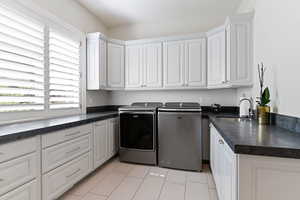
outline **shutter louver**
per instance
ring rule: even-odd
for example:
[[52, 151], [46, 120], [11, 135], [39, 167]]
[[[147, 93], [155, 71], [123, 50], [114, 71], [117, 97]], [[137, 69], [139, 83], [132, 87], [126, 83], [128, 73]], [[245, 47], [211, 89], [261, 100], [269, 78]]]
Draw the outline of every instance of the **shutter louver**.
[[50, 109], [69, 108], [80, 108], [80, 42], [73, 41], [59, 34], [52, 30], [50, 30], [49, 48], [50, 74], [50, 90], [49, 94], [50, 98], [49, 103]]
[[44, 110], [44, 27], [6, 8], [0, 7], [0, 112], [22, 111], [37, 110]]

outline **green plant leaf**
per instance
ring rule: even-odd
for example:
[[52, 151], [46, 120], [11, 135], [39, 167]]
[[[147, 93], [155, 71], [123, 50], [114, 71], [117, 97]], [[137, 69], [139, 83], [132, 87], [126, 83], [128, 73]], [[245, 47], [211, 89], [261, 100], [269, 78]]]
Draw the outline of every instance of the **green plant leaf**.
[[264, 106], [266, 106], [269, 102], [270, 104], [270, 94], [269, 89], [270, 88], [266, 87], [263, 92], [261, 99], [261, 105]]

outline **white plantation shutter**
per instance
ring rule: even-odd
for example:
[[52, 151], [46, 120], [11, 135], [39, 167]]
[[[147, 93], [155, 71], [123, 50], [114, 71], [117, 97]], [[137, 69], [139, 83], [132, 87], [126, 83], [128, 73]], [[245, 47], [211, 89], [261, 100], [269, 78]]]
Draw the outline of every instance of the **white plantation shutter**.
[[49, 103], [50, 109], [67, 108], [80, 108], [80, 42], [71, 40], [67, 37], [61, 35], [54, 31], [50, 29], [49, 38], [49, 60], [50, 64], [49, 71], [49, 79], [50, 83], [49, 88]]
[[0, 6], [0, 112], [17, 111], [40, 110], [44, 110], [44, 29], [43, 25], [40, 25], [35, 22], [17, 14], [4, 7]]

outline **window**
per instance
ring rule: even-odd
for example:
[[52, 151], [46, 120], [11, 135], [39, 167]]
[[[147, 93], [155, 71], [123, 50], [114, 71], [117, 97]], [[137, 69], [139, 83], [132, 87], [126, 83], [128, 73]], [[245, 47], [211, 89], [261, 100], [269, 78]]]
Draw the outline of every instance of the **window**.
[[60, 35], [51, 29], [50, 32], [49, 51], [50, 57], [50, 100], [49, 104], [51, 109], [64, 108], [78, 108], [79, 104], [80, 90], [79, 92], [80, 84], [80, 75], [79, 71], [80, 67], [80, 62], [79, 58], [80, 52], [80, 43], [71, 40], [67, 38]]
[[11, 111], [40, 110], [44, 110], [44, 35], [43, 26], [36, 24], [17, 15], [1, 7], [0, 8], [0, 112]]
[[[14, 120], [16, 115], [18, 119], [26, 118], [31, 112], [34, 117], [39, 116], [46, 117], [50, 115], [80, 113], [81, 111], [81, 101], [83, 88], [81, 88], [81, 56], [83, 53], [81, 46], [81, 40], [84, 38], [82, 33], [73, 28], [68, 25], [64, 26], [53, 16], [49, 17], [49, 14], [44, 17], [44, 13], [32, 14], [33, 11], [11, 2], [12, 6], [4, 4], [0, 6], [0, 121], [9, 120]], [[68, 109], [69, 112], [61, 112], [60, 109]], [[18, 111], [18, 115], [14, 114]]]

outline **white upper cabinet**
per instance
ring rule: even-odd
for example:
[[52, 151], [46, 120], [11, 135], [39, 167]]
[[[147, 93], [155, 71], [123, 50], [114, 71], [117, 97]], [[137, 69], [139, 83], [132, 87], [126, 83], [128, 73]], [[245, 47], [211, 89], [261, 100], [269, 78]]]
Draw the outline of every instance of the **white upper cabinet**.
[[150, 43], [152, 44], [129, 45], [126, 48], [126, 85], [126, 89], [145, 89], [158, 88], [162, 87], [162, 50], [161, 43]]
[[195, 89], [218, 88], [234, 88], [252, 85], [253, 49], [253, 30], [252, 25], [253, 13], [228, 17], [225, 24], [206, 33], [198, 33], [184, 36], [168, 37], [141, 40], [123, 41], [105, 38], [101, 33], [94, 33], [88, 34], [87, 49], [87, 86], [88, 90], [96, 90], [100, 89], [115, 90], [120, 90], [124, 89], [133, 90], [158, 89]]
[[206, 39], [202, 38], [202, 39], [189, 40], [185, 42], [185, 83], [187, 87], [206, 87]]
[[107, 83], [108, 81], [108, 89], [120, 89], [124, 88], [125, 83], [124, 80], [125, 75], [124, 74], [124, 67], [125, 69], [124, 62], [125, 59], [124, 54], [124, 45], [108, 42], [107, 45], [107, 60], [108, 74], [108, 78]]
[[164, 43], [164, 52], [163, 56], [164, 60], [164, 88], [202, 88], [206, 87], [206, 38], [201, 38], [197, 39], [183, 41], [167, 42]]
[[185, 52], [184, 54], [185, 48], [184, 49], [185, 43], [186, 42], [182, 41], [173, 41], [171, 42], [165, 42], [163, 45], [163, 52], [164, 62], [163, 66], [164, 76], [164, 87], [167, 88], [176, 88], [183, 87], [185, 86], [184, 77], [184, 60]]
[[102, 39], [100, 33], [92, 33], [87, 35], [87, 89], [90, 90], [94, 90], [105, 89], [107, 86], [107, 75], [106, 54], [106, 40]]
[[144, 87], [149, 88], [161, 88], [162, 86], [162, 44], [160, 43], [153, 43], [145, 45], [144, 46], [144, 81], [143, 83]]
[[216, 87], [221, 86], [221, 85], [226, 83], [226, 33], [224, 28], [220, 28], [222, 29], [217, 29], [210, 33], [209, 32], [208, 41], [208, 62], [207, 60], [208, 68], [208, 86], [211, 87]]
[[252, 83], [253, 52], [253, 35], [252, 24], [253, 14], [245, 14], [232, 17], [228, 17], [225, 25], [221, 27], [208, 32], [208, 87], [235, 87], [250, 86]]
[[143, 83], [143, 46], [141, 45], [136, 45], [132, 46], [127, 46], [126, 49], [126, 75], [126, 83], [125, 87], [128, 88], [137, 88], [142, 87]]
[[239, 86], [248, 86], [252, 84], [253, 48], [252, 20], [253, 16], [252, 14], [246, 14], [242, 15], [228, 18], [226, 26], [226, 32], [227, 50], [226, 48], [227, 56], [226, 58], [228, 67], [227, 72], [227, 78], [230, 85], [238, 87]]

